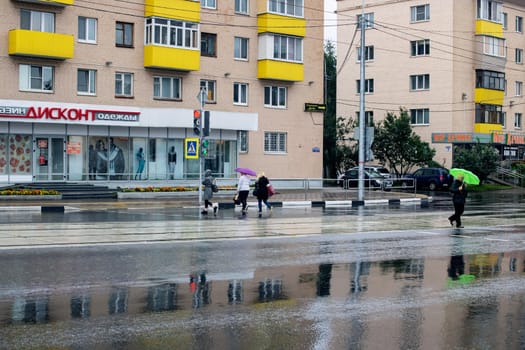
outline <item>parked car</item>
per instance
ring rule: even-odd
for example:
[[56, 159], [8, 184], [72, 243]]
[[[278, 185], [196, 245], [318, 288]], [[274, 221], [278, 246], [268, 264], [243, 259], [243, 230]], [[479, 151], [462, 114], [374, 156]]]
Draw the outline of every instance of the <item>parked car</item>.
[[391, 178], [392, 176], [392, 175], [389, 170], [382, 166], [364, 166], [365, 171], [366, 170], [370, 170], [378, 172], [381, 175], [386, 178]]
[[429, 168], [425, 167], [417, 170], [413, 173], [405, 176], [405, 178], [413, 179], [414, 183], [407, 181], [403, 181], [403, 186], [414, 186], [414, 185], [418, 188], [427, 188], [432, 191], [440, 189], [447, 190], [452, 183], [454, 177], [450, 175], [448, 170], [444, 168]]
[[[372, 169], [364, 169], [364, 187], [371, 187], [384, 190], [390, 190], [392, 186], [392, 180], [387, 179], [378, 172]], [[355, 167], [351, 169], [346, 171], [343, 175], [339, 177], [339, 185], [346, 189], [352, 187], [358, 187], [359, 171], [359, 167]]]

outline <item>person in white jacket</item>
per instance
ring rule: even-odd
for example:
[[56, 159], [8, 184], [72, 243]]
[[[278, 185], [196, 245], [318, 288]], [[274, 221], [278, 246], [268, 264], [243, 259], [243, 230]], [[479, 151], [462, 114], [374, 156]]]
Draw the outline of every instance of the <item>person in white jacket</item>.
[[250, 186], [250, 179], [248, 175], [241, 172], [241, 176], [239, 178], [237, 189], [237, 195], [242, 205], [242, 216], [246, 215], [247, 205], [247, 199], [249, 194]]

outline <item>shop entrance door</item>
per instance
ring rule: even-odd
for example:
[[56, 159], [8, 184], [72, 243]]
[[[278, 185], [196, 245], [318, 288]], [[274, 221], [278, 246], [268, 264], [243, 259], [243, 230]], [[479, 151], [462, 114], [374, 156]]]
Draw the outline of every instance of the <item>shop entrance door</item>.
[[64, 137], [37, 137], [35, 147], [35, 157], [34, 162], [36, 170], [35, 173], [35, 177], [36, 181], [56, 181], [58, 180], [63, 181], [65, 178], [64, 170], [65, 148]]

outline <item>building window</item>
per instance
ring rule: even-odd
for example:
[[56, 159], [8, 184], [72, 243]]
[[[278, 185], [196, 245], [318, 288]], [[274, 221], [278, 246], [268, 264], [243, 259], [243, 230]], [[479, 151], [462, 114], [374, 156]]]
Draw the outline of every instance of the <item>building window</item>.
[[[365, 82], [365, 86], [364, 90], [365, 94], [369, 94], [374, 92], [374, 79], [366, 79]], [[356, 80], [357, 93], [360, 93], [360, 80]]]
[[515, 51], [515, 63], [519, 64], [523, 64], [523, 49], [516, 48]]
[[517, 128], [521, 129], [522, 125], [522, 113], [515, 113], [514, 118], [514, 127]]
[[21, 23], [20, 25], [21, 29], [44, 32], [53, 33], [55, 32], [55, 14], [53, 13], [21, 9]]
[[483, 36], [483, 53], [487, 55], [499, 57], [506, 57], [505, 50], [505, 39], [498, 38], [489, 36]]
[[116, 46], [121, 47], [133, 47], [133, 33], [134, 25], [133, 23], [117, 22], [116, 23], [116, 35], [115, 33], [116, 41]]
[[204, 56], [212, 57], [216, 57], [216, 44], [217, 36], [216, 34], [206, 33], [201, 33], [201, 55]]
[[502, 23], [502, 3], [497, 1], [489, 0], [477, 0], [477, 18], [480, 19], [491, 21], [495, 22]]
[[269, 3], [269, 12], [285, 15], [293, 16], [298, 17], [303, 17], [303, 0], [269, 0], [268, 5]]
[[19, 84], [21, 92], [22, 91], [53, 92], [54, 86], [54, 67], [50, 66], [46, 66], [32, 65], [21, 64], [19, 67]]
[[84, 95], [95, 95], [96, 91], [96, 71], [94, 70], [82, 69], [78, 69], [77, 74], [77, 93]]
[[502, 128], [506, 128], [506, 120], [507, 114], [506, 112], [502, 112]]
[[240, 130], [239, 133], [239, 152], [243, 153], [247, 153], [248, 151], [248, 131], [244, 130]]
[[411, 120], [411, 124], [416, 125], [428, 125], [429, 123], [429, 109], [412, 109], [410, 110]]
[[133, 97], [133, 73], [129, 73], [117, 72], [115, 75], [115, 95], [121, 97]]
[[248, 100], [248, 84], [244, 83], [237, 83], [237, 82], [233, 84], [233, 103], [236, 105], [247, 105], [248, 103], [247, 98]]
[[280, 35], [273, 35], [274, 43], [273, 58], [278, 59], [296, 62], [302, 62], [302, 38]]
[[[369, 29], [374, 27], [374, 13], [365, 13], [364, 16], [365, 25], [365, 29]], [[357, 17], [357, 22], [359, 25], [359, 30], [361, 27], [361, 14], [358, 14]]]
[[410, 78], [410, 90], [414, 91], [415, 90], [429, 90], [430, 86], [430, 79], [429, 74], [424, 74], [420, 75], [411, 75]]
[[248, 14], [249, 12], [249, 0], [235, 0], [235, 13], [244, 14]]
[[519, 81], [516, 81], [515, 86], [515, 96], [522, 96], [523, 94], [523, 82]]
[[287, 92], [287, 87], [269, 86], [264, 86], [264, 107], [286, 108]]
[[200, 84], [201, 89], [205, 89], [206, 93], [205, 95], [206, 97], [205, 103], [215, 103], [216, 101], [216, 81], [208, 80], [202, 80], [201, 79]]
[[248, 60], [248, 46], [249, 38], [235, 37], [234, 40], [234, 58], [240, 60]]
[[506, 30], [508, 29], [508, 14], [504, 12], [502, 14], [503, 29]]
[[201, 0], [201, 7], [204, 8], [216, 9], [216, 0]]
[[287, 142], [287, 134], [283, 132], [265, 132], [264, 141], [264, 152], [273, 153], [287, 153], [287, 148], [286, 146]]
[[502, 124], [502, 106], [497, 105], [481, 104], [476, 104], [475, 109], [475, 123], [490, 124]]
[[[373, 111], [365, 111], [365, 125], [371, 127], [375, 126], [374, 125], [373, 115]], [[360, 112], [358, 111], [354, 113], [357, 121], [358, 121], [360, 117]]]
[[97, 18], [79, 17], [78, 20], [78, 40], [81, 42], [92, 43], [96, 43], [97, 39]]
[[430, 55], [430, 40], [428, 39], [424, 39], [426, 40], [421, 40], [411, 41], [411, 56], [426, 56]]
[[199, 30], [198, 23], [186, 22], [179, 20], [171, 20], [159, 18], [146, 18], [145, 45], [151, 44], [168, 46], [172, 47], [193, 48], [198, 48], [198, 44]]
[[521, 33], [523, 33], [523, 17], [519, 16], [516, 16], [516, 32]]
[[413, 6], [410, 8], [411, 12], [411, 22], [415, 22], [426, 21], [430, 20], [430, 4], [425, 4], [427, 5]]
[[491, 71], [485, 70], [476, 70], [476, 88], [482, 88], [496, 90], [505, 91], [505, 74], [500, 72]]
[[[365, 61], [370, 61], [374, 60], [374, 46], [365, 46]], [[357, 61], [360, 62], [361, 60], [361, 47], [358, 47], [357, 56]]]
[[181, 84], [182, 86], [181, 78], [175, 77], [162, 77], [156, 76], [154, 78], [153, 95], [155, 99], [182, 100], [181, 91]]

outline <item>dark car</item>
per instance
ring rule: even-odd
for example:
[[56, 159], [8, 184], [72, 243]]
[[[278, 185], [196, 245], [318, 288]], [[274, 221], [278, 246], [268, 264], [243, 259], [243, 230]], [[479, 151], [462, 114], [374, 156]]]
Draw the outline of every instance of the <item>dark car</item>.
[[[364, 186], [369, 187], [386, 190], [390, 190], [392, 186], [392, 181], [384, 177], [376, 171], [371, 169], [364, 169]], [[346, 171], [339, 179], [339, 183], [343, 188], [358, 187], [359, 171], [358, 167], [356, 167]]]
[[448, 170], [444, 168], [420, 168], [411, 174], [404, 177], [414, 179], [414, 182], [405, 181], [402, 183], [406, 186], [415, 186], [418, 188], [427, 188], [432, 191], [440, 189], [447, 190], [453, 181], [453, 177], [450, 175]]

